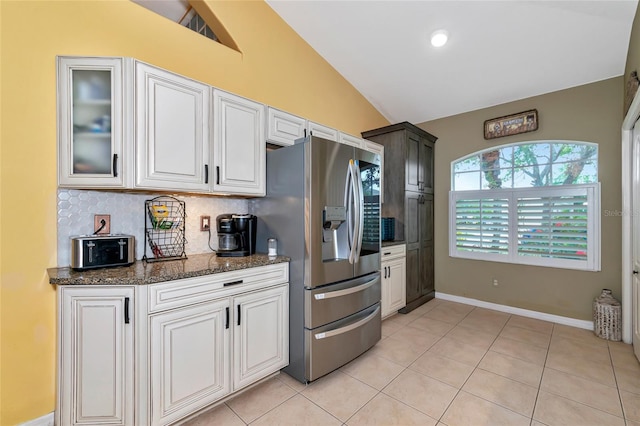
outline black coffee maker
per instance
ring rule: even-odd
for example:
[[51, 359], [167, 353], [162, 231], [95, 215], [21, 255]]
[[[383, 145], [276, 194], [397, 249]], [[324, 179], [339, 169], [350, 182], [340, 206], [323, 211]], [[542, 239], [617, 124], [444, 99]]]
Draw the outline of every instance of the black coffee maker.
[[257, 217], [249, 214], [223, 214], [217, 216], [216, 220], [217, 224], [218, 244], [217, 256], [226, 257], [233, 257], [248, 256], [255, 253], [256, 241]]

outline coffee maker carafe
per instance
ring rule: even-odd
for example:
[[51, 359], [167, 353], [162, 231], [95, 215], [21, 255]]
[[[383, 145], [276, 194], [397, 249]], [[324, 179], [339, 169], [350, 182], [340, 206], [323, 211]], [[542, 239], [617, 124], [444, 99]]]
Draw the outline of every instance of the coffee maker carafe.
[[226, 257], [232, 257], [247, 256], [255, 254], [257, 222], [257, 217], [249, 214], [223, 214], [216, 217], [218, 238], [218, 247], [217, 256]]

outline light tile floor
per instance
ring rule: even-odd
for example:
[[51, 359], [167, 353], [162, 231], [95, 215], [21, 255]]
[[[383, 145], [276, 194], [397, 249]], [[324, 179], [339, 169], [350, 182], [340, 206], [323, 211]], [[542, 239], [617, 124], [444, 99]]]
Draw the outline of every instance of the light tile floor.
[[338, 370], [306, 386], [283, 373], [187, 422], [189, 426], [214, 425], [475, 425], [587, 426], [619, 425], [640, 426], [640, 367], [630, 345], [600, 339], [589, 331], [452, 302], [435, 299], [405, 315], [397, 314], [382, 323], [382, 339], [374, 348]]

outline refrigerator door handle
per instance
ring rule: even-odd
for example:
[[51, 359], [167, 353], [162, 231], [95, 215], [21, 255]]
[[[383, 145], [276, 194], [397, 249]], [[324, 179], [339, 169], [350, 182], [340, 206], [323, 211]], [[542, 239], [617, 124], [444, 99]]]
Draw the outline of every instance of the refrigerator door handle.
[[355, 183], [357, 183], [357, 202], [358, 208], [357, 210], [358, 214], [357, 223], [358, 227], [356, 248], [355, 253], [354, 260], [356, 264], [359, 260], [362, 246], [363, 239], [364, 221], [364, 190], [361, 177], [361, 173], [359, 165], [356, 161], [354, 165], [355, 169]]
[[353, 224], [351, 218], [351, 213], [350, 208], [352, 201], [352, 194], [350, 186], [351, 182], [350, 176], [351, 172], [351, 167], [349, 163], [347, 171], [345, 182], [345, 190], [344, 203], [346, 212], [347, 220], [347, 236], [349, 247], [349, 262], [352, 263], [352, 251], [353, 229]]
[[360, 179], [358, 166], [354, 159], [350, 160], [351, 173], [350, 173], [352, 181], [351, 185], [353, 197], [353, 202], [352, 206], [354, 209], [354, 222], [353, 238], [351, 258], [350, 264], [358, 263], [359, 257], [359, 239], [362, 233], [361, 220], [361, 196], [359, 183]]
[[345, 185], [345, 207], [347, 211], [347, 219], [349, 251], [349, 263], [353, 265], [356, 254], [357, 243], [356, 240], [358, 233], [358, 211], [356, 208], [355, 203], [357, 199], [356, 187], [356, 183], [354, 174], [355, 170], [355, 164], [353, 159], [350, 159], [348, 167]]

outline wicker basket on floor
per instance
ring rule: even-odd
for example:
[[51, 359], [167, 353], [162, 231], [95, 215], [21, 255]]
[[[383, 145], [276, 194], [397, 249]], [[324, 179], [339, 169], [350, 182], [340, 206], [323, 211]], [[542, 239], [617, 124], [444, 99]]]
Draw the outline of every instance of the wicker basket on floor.
[[601, 338], [614, 341], [621, 341], [621, 307], [620, 302], [613, 297], [610, 289], [603, 289], [601, 295], [595, 298], [593, 305], [594, 327], [594, 333]]

